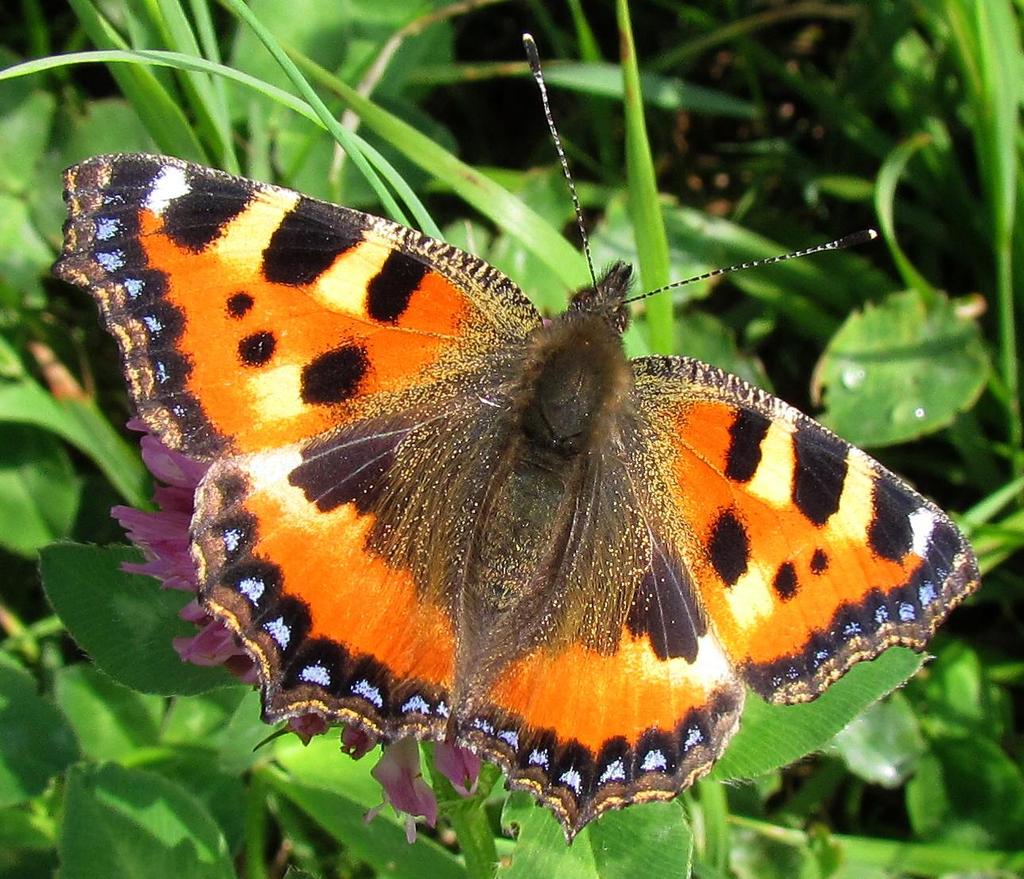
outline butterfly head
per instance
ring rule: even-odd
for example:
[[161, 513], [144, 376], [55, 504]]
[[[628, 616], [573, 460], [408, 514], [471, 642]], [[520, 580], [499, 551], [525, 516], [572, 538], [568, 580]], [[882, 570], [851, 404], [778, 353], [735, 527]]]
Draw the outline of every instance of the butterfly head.
[[631, 284], [633, 269], [629, 264], [620, 261], [613, 264], [599, 281], [595, 285], [581, 289], [572, 297], [569, 312], [583, 312], [603, 317], [619, 335], [627, 328], [629, 317], [625, 302]]

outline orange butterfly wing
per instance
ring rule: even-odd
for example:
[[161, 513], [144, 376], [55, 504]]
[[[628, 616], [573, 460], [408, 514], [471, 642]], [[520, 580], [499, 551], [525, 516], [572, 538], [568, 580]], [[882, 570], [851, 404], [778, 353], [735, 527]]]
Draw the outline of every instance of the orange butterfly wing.
[[685, 358], [648, 358], [635, 362], [638, 395], [658, 438], [663, 477], [676, 515], [676, 541], [699, 591], [703, 606], [731, 661], [749, 685], [768, 700], [794, 703], [812, 699], [857, 661], [871, 658], [896, 643], [920, 649], [946, 615], [979, 584], [979, 570], [968, 542], [943, 512], [874, 460], [780, 400], [706, 364]]
[[65, 182], [69, 213], [64, 253], [54, 269], [58, 277], [90, 288], [121, 348], [130, 385], [139, 413], [167, 444], [197, 458], [273, 448], [325, 432], [421, 385], [450, 383], [455, 376], [480, 368], [489, 347], [523, 337], [540, 319], [524, 295], [498, 271], [463, 252], [385, 220], [167, 157], [127, 155], [93, 158], [67, 171]]
[[92, 158], [66, 172], [66, 245], [54, 273], [91, 291], [122, 351], [130, 389], [139, 414], [166, 444], [196, 458], [215, 461], [198, 490], [192, 536], [204, 604], [236, 631], [260, 664], [267, 717], [278, 718], [313, 710], [391, 736], [406, 728], [436, 733], [444, 727], [455, 646], [451, 624], [441, 609], [416, 590], [409, 572], [389, 564], [366, 544], [375, 519], [363, 503], [413, 422], [374, 433], [375, 416], [407, 410], [442, 409], [473, 373], [490, 368], [490, 351], [523, 338], [540, 318], [524, 295], [501, 273], [474, 257], [385, 220], [164, 156], [117, 155]]

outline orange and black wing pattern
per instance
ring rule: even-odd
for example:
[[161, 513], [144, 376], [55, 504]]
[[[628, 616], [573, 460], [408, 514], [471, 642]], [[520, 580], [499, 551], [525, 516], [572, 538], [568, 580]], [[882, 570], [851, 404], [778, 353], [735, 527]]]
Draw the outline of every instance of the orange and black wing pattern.
[[315, 711], [392, 737], [402, 728], [428, 734], [444, 726], [454, 653], [452, 624], [401, 566], [391, 565], [367, 544], [376, 521], [370, 506], [399, 445], [427, 411], [443, 411], [451, 398], [492, 367], [494, 349], [519, 341], [540, 319], [531, 304], [503, 274], [469, 255], [389, 221], [167, 157], [115, 154], [91, 159], [65, 172], [65, 196], [69, 210], [64, 251], [55, 269], [58, 277], [89, 289], [121, 350], [131, 393], [141, 418], [167, 445], [212, 464], [198, 491], [192, 529], [203, 604], [235, 630], [260, 665], [268, 719]]
[[960, 531], [942, 511], [873, 459], [780, 400], [706, 364], [683, 358], [647, 358], [634, 362], [638, 403], [652, 430], [675, 527], [674, 540], [698, 589], [702, 606], [732, 665], [751, 688], [770, 701], [788, 703], [811, 700], [859, 660], [872, 658], [893, 644], [921, 649], [943, 618], [979, 584], [975, 556]]
[[540, 320], [529, 301], [504, 275], [474, 257], [389, 221], [168, 157], [115, 154], [91, 159], [66, 171], [65, 190], [69, 213], [64, 251], [54, 270], [58, 277], [90, 289], [121, 349], [131, 390], [139, 414], [167, 445], [199, 459], [273, 448], [321, 434], [424, 385], [451, 383], [455, 377], [481, 369], [486, 351], [524, 336]]
[[852, 665], [898, 643], [920, 649], [947, 613], [978, 585], [978, 566], [964, 537], [944, 513], [875, 461], [785, 403], [705, 364], [683, 358], [624, 359], [617, 324], [596, 313], [609, 301], [617, 315], [628, 289], [628, 267], [619, 265], [557, 320], [544, 323], [517, 286], [483, 261], [394, 223], [171, 158], [127, 154], [90, 159], [65, 174], [69, 219], [57, 276], [90, 289], [120, 346], [133, 399], [146, 424], [168, 445], [211, 465], [197, 492], [191, 537], [203, 604], [236, 632], [258, 663], [268, 720], [314, 711], [385, 736], [449, 738], [486, 754], [506, 770], [511, 786], [530, 791], [555, 812], [569, 837], [608, 808], [671, 797], [710, 769], [738, 725], [746, 686], [775, 703], [811, 700]]

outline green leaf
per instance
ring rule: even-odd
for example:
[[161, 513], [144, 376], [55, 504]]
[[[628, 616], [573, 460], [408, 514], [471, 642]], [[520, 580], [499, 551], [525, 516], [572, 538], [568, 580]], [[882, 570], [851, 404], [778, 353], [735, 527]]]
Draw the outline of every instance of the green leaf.
[[52, 777], [63, 770], [78, 757], [78, 748], [71, 729], [59, 710], [39, 696], [34, 679], [10, 658], [0, 653], [0, 781], [0, 808], [26, 801], [41, 792]]
[[719, 780], [750, 778], [786, 765], [824, 747], [830, 739], [863, 710], [886, 694], [902, 684], [919, 669], [923, 661], [920, 655], [905, 648], [891, 648], [873, 661], [859, 663], [812, 702], [790, 706], [769, 704], [749, 692], [739, 730], [710, 776]]
[[[128, 503], [138, 507], [145, 504], [145, 490], [148, 480], [138, 454], [113, 428], [92, 400], [58, 400], [32, 379], [25, 377], [15, 381], [6, 381], [0, 377], [0, 421], [34, 425], [55, 433], [92, 459]], [[0, 349], [5, 347], [0, 339]]]
[[203, 747], [216, 752], [219, 765], [226, 771], [239, 775], [257, 764], [271, 761], [274, 749], [260, 746], [275, 729], [262, 721], [260, 693], [251, 687], [239, 685], [194, 696], [175, 698], [164, 722], [162, 738], [163, 743], [189, 746], [201, 743]]
[[156, 579], [127, 573], [121, 570], [122, 563], [141, 561], [139, 553], [126, 548], [103, 548], [66, 543], [49, 546], [41, 554], [41, 574], [47, 597], [75, 640], [93, 659], [101, 670], [120, 683], [142, 692], [167, 695], [197, 693], [232, 684], [233, 680], [224, 669], [199, 667], [182, 661], [172, 647], [172, 638], [196, 635], [197, 627], [179, 618], [178, 613], [190, 597], [186, 592], [162, 589]]
[[978, 653], [962, 642], [955, 641], [937, 645], [936, 658], [929, 666], [927, 676], [915, 683], [915, 688], [922, 696], [927, 709], [922, 715], [922, 724], [929, 735], [937, 737], [967, 737], [982, 735], [997, 738], [1013, 728], [1012, 704], [1002, 705], [1006, 700], [1002, 690], [989, 681], [986, 667]]
[[498, 871], [499, 879], [529, 879], [536, 876], [556, 876], [560, 879], [629, 879], [640, 876], [650, 879], [684, 879], [688, 876], [692, 849], [692, 837], [680, 804], [676, 801], [632, 806], [622, 811], [608, 813], [589, 825], [567, 847], [562, 829], [550, 811], [538, 805], [532, 797], [520, 792], [509, 797], [502, 815], [502, 825], [518, 827], [518, 842], [511, 855]]
[[79, 505], [81, 484], [63, 447], [51, 434], [25, 426], [0, 423], [0, 498], [0, 545], [13, 552], [30, 557], [41, 547], [70, 533]]
[[159, 758], [147, 760], [146, 767], [185, 789], [206, 808], [226, 840], [229, 850], [235, 851], [241, 843], [244, 833], [245, 816], [240, 804], [244, 803], [247, 795], [247, 786], [243, 776], [229, 771], [220, 765], [215, 753], [203, 749], [204, 742], [198, 739], [191, 747], [181, 746], [159, 752]]
[[1011, 850], [1020, 848], [1020, 831], [1024, 824], [1024, 776], [1019, 768], [994, 741], [982, 736], [974, 736], [969, 739], [944, 739], [933, 742], [930, 754], [922, 760], [917, 773], [907, 786], [907, 808], [915, 833], [924, 839], [969, 848], [1003, 848]]
[[418, 879], [428, 876], [432, 879], [453, 879], [466, 876], [463, 865], [447, 850], [422, 834], [411, 847], [405, 839], [404, 825], [388, 807], [368, 824], [363, 820], [367, 811], [382, 802], [381, 788], [369, 773], [376, 751], [357, 763], [341, 753], [334, 737], [320, 736], [304, 748], [293, 736], [275, 741], [275, 753], [285, 773], [265, 773], [260, 776], [345, 847], [349, 854], [396, 879]]
[[822, 875], [817, 869], [813, 855], [807, 846], [798, 847], [768, 836], [741, 828], [732, 833], [733, 844], [729, 863], [731, 874], [740, 879], [818, 879]]
[[160, 725], [164, 712], [164, 700], [160, 697], [141, 694], [123, 686], [90, 665], [77, 664], [60, 669], [55, 684], [55, 694], [58, 703], [74, 728], [85, 755], [97, 760], [118, 760], [126, 758], [139, 748], [156, 745], [160, 738]]
[[926, 749], [916, 716], [905, 698], [899, 693], [893, 693], [889, 698], [871, 706], [834, 737], [833, 744], [851, 771], [867, 782], [890, 788], [900, 787], [913, 772], [919, 759]]
[[25, 83], [21, 89], [5, 90], [0, 97], [0, 188], [10, 193], [24, 193], [34, 182], [34, 165], [44, 150], [49, 139], [57, 102], [52, 93], [32, 89]]
[[44, 816], [29, 807], [6, 807], [0, 811], [0, 876], [17, 875], [5, 871], [5, 855], [16, 849], [43, 850], [51, 849], [54, 845], [53, 828], [48, 822], [48, 816]]
[[20, 308], [22, 301], [27, 300], [32, 303], [45, 301], [40, 278], [47, 273], [53, 259], [53, 252], [41, 236], [32, 219], [27, 203], [21, 198], [2, 192], [0, 196], [0, 287], [8, 287], [15, 295], [12, 306]]
[[65, 139], [61, 146], [61, 156], [63, 165], [70, 165], [92, 156], [118, 152], [155, 152], [155, 145], [133, 108], [125, 100], [112, 98], [91, 101], [84, 105], [80, 114], [75, 114], [68, 122], [68, 127], [64, 134]]
[[914, 439], [950, 424], [959, 413], [970, 408], [985, 387], [990, 365], [977, 323], [959, 315], [953, 302], [941, 295], [928, 302], [917, 290], [892, 294], [877, 305], [870, 305], [849, 317], [830, 342], [815, 371], [817, 385], [823, 389], [826, 410], [820, 420], [855, 445], [876, 447]]
[[150, 879], [234, 879], [235, 875], [223, 835], [202, 803], [177, 784], [155, 773], [109, 765], [97, 767], [78, 767], [70, 773], [64, 807], [65, 812], [60, 844], [62, 879], [103, 879], [144, 876]]

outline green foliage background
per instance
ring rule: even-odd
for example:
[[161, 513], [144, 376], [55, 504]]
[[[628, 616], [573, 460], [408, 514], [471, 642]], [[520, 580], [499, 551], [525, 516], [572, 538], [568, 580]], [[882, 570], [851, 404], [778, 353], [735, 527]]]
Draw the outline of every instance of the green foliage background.
[[[20, 0], [0, 12], [0, 330], [0, 877], [149, 876], [549, 876], [849, 877], [1015, 875], [1024, 869], [1022, 574], [1024, 459], [1017, 318], [1024, 310], [1020, 104], [1022, 100], [1021, 4], [1005, 0], [852, 0], [848, 2], [479, 2], [272, 0]], [[116, 502], [145, 507], [151, 488], [124, 424], [129, 415], [113, 343], [101, 332], [89, 297], [48, 277], [61, 237], [60, 169], [91, 154], [141, 150], [166, 152], [406, 221], [480, 254], [507, 272], [545, 309], [556, 311], [587, 277], [568, 200], [519, 43], [523, 30], [535, 34], [600, 266], [620, 257], [638, 264], [643, 288], [877, 226], [881, 243], [698, 283], [646, 300], [627, 341], [632, 353], [681, 352], [701, 357], [777, 392], [877, 456], [955, 514], [977, 548], [985, 584], [931, 644], [932, 661], [889, 697], [921, 664], [905, 650], [858, 667], [813, 705], [774, 709], [752, 699], [741, 732], [711, 777], [669, 804], [636, 807], [602, 818], [567, 849], [552, 818], [525, 797], [508, 797], [490, 770], [476, 798], [462, 802], [438, 782], [442, 824], [408, 847], [399, 821], [386, 812], [368, 827], [361, 816], [381, 798], [368, 766], [339, 755], [333, 737], [303, 747], [290, 735], [266, 744], [255, 694], [216, 671], [182, 667], [170, 647], [176, 597], [118, 569], [129, 554], [107, 512]]]

